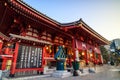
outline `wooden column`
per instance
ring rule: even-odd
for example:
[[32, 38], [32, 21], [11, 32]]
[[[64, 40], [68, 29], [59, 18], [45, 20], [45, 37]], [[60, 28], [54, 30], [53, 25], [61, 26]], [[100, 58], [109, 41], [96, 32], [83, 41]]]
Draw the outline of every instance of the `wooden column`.
[[93, 54], [94, 64], [96, 64], [96, 53], [94, 51]]
[[0, 44], [0, 51], [1, 51], [3, 43], [1, 41]]
[[14, 77], [16, 66], [18, 53], [19, 45], [19, 43], [17, 42], [15, 47], [15, 51], [13, 55], [12, 66], [11, 67], [10, 76], [13, 77]]
[[[6, 69], [6, 65], [7, 59], [5, 58], [1, 58], [3, 59], [1, 69], [4, 70]], [[0, 41], [0, 55], [1, 53], [3, 43], [1, 39]]]
[[101, 54], [101, 64], [103, 64], [103, 56]]
[[46, 63], [45, 59], [44, 59], [46, 52], [46, 47], [43, 47], [42, 59], [42, 67], [44, 67]]
[[95, 60], [94, 61], [96, 65], [97, 63], [97, 59], [96, 58], [97, 54], [96, 49], [97, 49], [95, 45], [95, 51], [94, 56], [95, 54]]
[[76, 57], [75, 48], [75, 40], [73, 36], [72, 41], [72, 45], [74, 57], [73, 59], [74, 61]]
[[3, 58], [2, 66], [1, 69], [3, 70], [7, 69], [6, 68], [7, 59], [5, 58]]
[[98, 58], [99, 60], [100, 65], [102, 63], [101, 54], [99, 54]]
[[103, 60], [101, 53], [100, 48], [98, 48], [100, 52], [99, 57], [99, 61], [101, 65], [103, 62], [102, 58]]
[[87, 50], [85, 50], [85, 59], [87, 65], [88, 63], [88, 57]]
[[0, 53], [3, 45], [3, 43], [0, 39]]

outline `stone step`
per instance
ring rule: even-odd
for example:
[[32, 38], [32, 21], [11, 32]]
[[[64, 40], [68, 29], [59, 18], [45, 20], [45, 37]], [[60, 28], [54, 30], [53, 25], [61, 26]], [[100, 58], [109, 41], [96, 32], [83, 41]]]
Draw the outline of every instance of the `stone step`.
[[52, 77], [59, 78], [63, 78], [68, 77], [73, 75], [71, 73], [66, 71], [66, 70], [62, 71], [55, 71], [52, 75]]

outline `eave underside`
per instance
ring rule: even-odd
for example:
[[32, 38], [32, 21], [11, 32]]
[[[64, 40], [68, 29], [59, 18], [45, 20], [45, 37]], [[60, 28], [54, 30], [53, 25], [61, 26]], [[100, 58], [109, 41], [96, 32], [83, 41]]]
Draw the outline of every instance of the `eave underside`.
[[[80, 37], [83, 37], [84, 38], [84, 42], [85, 41], [91, 40], [94, 44], [97, 43], [100, 45], [104, 45], [109, 44], [109, 40], [108, 42], [105, 38], [104, 40], [102, 36], [102, 39], [101, 36], [96, 35], [88, 30], [83, 28], [84, 27], [76, 26], [69, 26], [68, 29], [65, 27], [62, 29], [66, 30], [67, 33], [71, 33], [70, 34], [75, 36], [77, 40], [78, 38], [80, 41]], [[71, 27], [71, 28], [70, 29], [70, 27]]]

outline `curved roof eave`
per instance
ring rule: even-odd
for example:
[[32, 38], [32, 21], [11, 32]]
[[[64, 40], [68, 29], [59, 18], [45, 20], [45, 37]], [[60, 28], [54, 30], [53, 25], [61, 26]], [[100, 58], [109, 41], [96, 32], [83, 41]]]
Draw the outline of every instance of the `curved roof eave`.
[[[31, 11], [37, 15], [49, 21], [50, 22], [51, 22], [56, 25], [60, 25], [61, 24], [57, 21], [53, 19], [42, 13], [32, 7], [24, 2], [23, 0], [8, 0], [10, 3], [15, 4], [16, 1], [18, 5], [19, 3], [20, 5], [25, 7], [30, 11]], [[24, 9], [24, 8], [23, 7], [23, 9]]]
[[81, 18], [77, 21], [76, 21], [68, 23], [63, 23], [62, 22], [61, 27], [66, 27], [75, 26], [81, 24], [85, 26], [81, 28], [85, 29], [87, 32], [94, 34], [96, 37], [97, 35], [97, 39], [98, 38], [105, 44], [110, 44], [110, 42], [106, 39], [103, 37], [89, 26], [81, 19], [83, 18]]
[[[69, 23], [60, 23], [53, 19], [40, 12], [33, 8], [29, 5], [24, 2], [25, 1], [19, 0], [14, 1], [16, 0], [8, 0], [9, 2], [15, 2], [13, 1], [17, 2], [16, 1], [21, 5], [27, 8], [28, 9], [30, 9], [28, 10], [34, 12], [34, 14], [36, 14], [41, 17], [45, 19], [46, 19], [52, 23], [52, 24], [57, 25], [57, 28], [59, 26], [64, 27], [73, 25], [77, 25], [81, 23], [86, 26], [85, 27], [85, 28], [95, 35], [101, 37], [99, 38], [103, 40], [102, 41], [106, 44], [109, 44], [109, 41], [103, 37], [90, 27], [81, 19], [80, 19], [77, 21]], [[14, 4], [15, 3], [13, 3], [13, 4]]]

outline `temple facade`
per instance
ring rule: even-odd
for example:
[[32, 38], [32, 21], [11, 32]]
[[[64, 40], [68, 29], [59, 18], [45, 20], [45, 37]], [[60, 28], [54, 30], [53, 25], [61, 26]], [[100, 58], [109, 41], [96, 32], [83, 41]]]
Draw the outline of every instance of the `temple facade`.
[[36, 74], [43, 73], [45, 67], [52, 68], [56, 66], [56, 61], [54, 57], [54, 56], [58, 50], [58, 46], [63, 46], [65, 51], [66, 61], [66, 70], [67, 68], [68, 67], [72, 67], [72, 62], [76, 60], [80, 62], [80, 67], [84, 67], [88, 65], [89, 64], [102, 64], [103, 62], [101, 54], [99, 47], [101, 45], [109, 44], [109, 41], [103, 37], [91, 28], [81, 19], [80, 20], [69, 23], [65, 23], [63, 24], [56, 21], [36, 10], [22, 1], [20, 0], [1, 0], [0, 3], [0, 54], [0, 69], [3, 70], [10, 70], [10, 76], [21, 74], [22, 72], [28, 74], [28, 73], [32, 74]]

